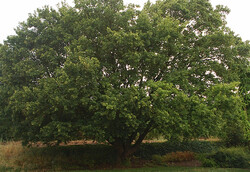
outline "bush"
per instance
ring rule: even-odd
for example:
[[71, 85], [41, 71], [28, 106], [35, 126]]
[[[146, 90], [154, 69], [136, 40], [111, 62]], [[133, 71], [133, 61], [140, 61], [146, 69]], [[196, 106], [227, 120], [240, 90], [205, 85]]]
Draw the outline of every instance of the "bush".
[[250, 167], [249, 160], [250, 162], [249, 153], [246, 149], [242, 148], [228, 148], [226, 149], [222, 149], [214, 153], [209, 154], [204, 158], [202, 160], [203, 166], [206, 167], [212, 167], [231, 168], [246, 168]]
[[135, 156], [145, 159], [151, 159], [153, 154], [154, 156], [155, 154], [159, 155], [165, 155], [168, 153], [182, 151], [180, 152], [187, 151], [188, 151], [196, 153], [208, 153], [218, 149], [222, 144], [219, 142], [199, 141], [187, 141], [185, 142], [173, 142], [153, 143], [145, 143], [141, 145], [139, 149], [135, 154]]
[[160, 155], [153, 155], [152, 158], [153, 162], [158, 165], [165, 165], [170, 162], [177, 162], [190, 161], [195, 159], [195, 154], [193, 152], [185, 151], [183, 152], [177, 152], [167, 153], [167, 154], [162, 156]]
[[203, 167], [218, 167], [217, 163], [212, 159], [209, 159], [205, 158], [202, 162]]
[[218, 152], [208, 158], [215, 160], [219, 167], [228, 168], [234, 168], [232, 167], [239, 168], [247, 168], [249, 165], [247, 159], [242, 156], [243, 155], [237, 154], [231, 154], [224, 152], [220, 151]]
[[83, 169], [89, 169], [103, 165], [110, 165], [114, 164], [115, 160], [115, 153], [111, 146], [103, 145], [86, 145], [64, 146], [42, 147], [32, 147], [30, 148], [22, 147], [20, 143], [10, 143], [3, 145], [1, 145], [0, 150], [0, 166], [29, 169], [29, 170], [46, 169], [60, 170]]
[[181, 152], [177, 151], [179, 152], [175, 152], [169, 153], [163, 156], [163, 160], [167, 162], [177, 162], [190, 161], [195, 159], [195, 155], [194, 152], [187, 151]]
[[160, 155], [152, 155], [152, 159], [155, 164], [159, 165], [163, 165], [164, 163], [164, 158]]
[[50, 159], [52, 160], [48, 161], [49, 165], [53, 168], [64, 169], [78, 168], [87, 169], [100, 166], [100, 165], [107, 164], [114, 164], [115, 162], [115, 153], [111, 147], [107, 145], [101, 145], [97, 144], [99, 145], [86, 145], [64, 146], [52, 147], [40, 148], [36, 148], [35, 152], [38, 156], [48, 158], [52, 158]]
[[[249, 130], [247, 129], [246, 128], [244, 124], [241, 124], [241, 125], [236, 122], [236, 124], [232, 124], [225, 129], [226, 131], [224, 136], [222, 136], [222, 140], [227, 147], [238, 146], [245, 146], [249, 145], [249, 138], [247, 138], [247, 134], [248, 136], [249, 134]], [[248, 131], [248, 134], [247, 133]]]

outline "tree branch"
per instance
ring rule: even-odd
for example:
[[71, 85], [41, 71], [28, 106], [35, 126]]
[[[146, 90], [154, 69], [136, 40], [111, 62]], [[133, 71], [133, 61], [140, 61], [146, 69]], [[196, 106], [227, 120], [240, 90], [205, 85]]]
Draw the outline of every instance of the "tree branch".
[[133, 149], [137, 149], [144, 139], [150, 130], [153, 124], [154, 123], [150, 122], [147, 127], [142, 134], [141, 133], [139, 137], [133, 146]]

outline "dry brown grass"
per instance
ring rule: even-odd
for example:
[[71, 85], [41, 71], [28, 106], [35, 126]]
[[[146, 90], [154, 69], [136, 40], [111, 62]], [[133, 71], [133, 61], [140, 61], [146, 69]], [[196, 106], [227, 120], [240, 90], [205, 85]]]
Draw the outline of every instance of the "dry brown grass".
[[17, 167], [16, 161], [18, 160], [20, 156], [24, 153], [25, 149], [22, 145], [21, 142], [9, 142], [7, 143], [1, 143], [0, 146], [0, 166], [13, 167]]
[[36, 152], [37, 150], [23, 146], [22, 146], [21, 142], [8, 142], [6, 143], [0, 143], [0, 167], [6, 167], [16, 169], [29, 169], [29, 171], [36, 171], [40, 169], [39, 171], [46, 171], [47, 168], [51, 162], [52, 157], [47, 157], [40, 154]]

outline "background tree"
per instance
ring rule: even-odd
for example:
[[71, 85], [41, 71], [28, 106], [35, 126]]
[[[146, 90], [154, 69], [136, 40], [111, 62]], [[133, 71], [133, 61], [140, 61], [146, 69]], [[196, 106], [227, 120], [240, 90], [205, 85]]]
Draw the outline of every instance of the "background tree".
[[[70, 7], [64, 4], [57, 10], [47, 7], [39, 9], [16, 29], [17, 35], [11, 37], [0, 47], [1, 95], [1, 119], [11, 119], [12, 123], [12, 133], [16, 139], [21, 139], [25, 143], [40, 141], [47, 143], [52, 141], [65, 142], [76, 139], [90, 139], [109, 142], [117, 151], [118, 163], [132, 154], [150, 131], [157, 130], [165, 135], [167, 139], [176, 138], [196, 138], [202, 136], [216, 135], [228, 119], [223, 111], [216, 113], [215, 109], [219, 104], [213, 105], [208, 96], [214, 96], [205, 92], [209, 88], [219, 83], [229, 83], [233, 81], [241, 81], [239, 71], [244, 69], [244, 60], [249, 51], [249, 42], [243, 43], [230, 29], [225, 26], [225, 16], [229, 11], [226, 7], [218, 6], [214, 10], [208, 0], [160, 0], [154, 4], [146, 3], [142, 10], [138, 10], [135, 5], [124, 6], [122, 0], [75, 0], [75, 7]], [[239, 120], [246, 120], [245, 113], [241, 113], [243, 105], [235, 106]], [[232, 95], [227, 102], [230, 107], [236, 95]], [[235, 89], [226, 86], [227, 93]]]
[[223, 119], [219, 125], [220, 129], [218, 135], [221, 138], [225, 141], [228, 146], [236, 146], [243, 145], [248, 143], [250, 139], [249, 137], [250, 135], [249, 130], [250, 132], [249, 118], [248, 120], [247, 112], [244, 110], [245, 106], [244, 102], [244, 98], [240, 96], [239, 83], [231, 83], [229, 84], [219, 84], [210, 88], [206, 92], [207, 100], [207, 104], [214, 110], [214, 114], [219, 118]]

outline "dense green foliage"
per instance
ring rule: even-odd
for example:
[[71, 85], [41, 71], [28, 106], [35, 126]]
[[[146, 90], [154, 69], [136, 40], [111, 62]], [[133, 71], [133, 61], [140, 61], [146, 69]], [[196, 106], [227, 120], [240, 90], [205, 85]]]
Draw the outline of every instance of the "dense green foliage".
[[103, 145], [87, 145], [81, 146], [75, 145], [77, 146], [61, 146], [55, 147], [35, 148], [31, 148], [20, 156], [20, 161], [24, 162], [24, 168], [29, 169], [55, 169], [60, 170], [87, 169], [97, 169], [103, 166], [111, 167], [115, 165], [116, 159], [116, 155], [114, 151], [111, 146]]
[[226, 144], [228, 146], [246, 145], [249, 144], [249, 133], [249, 119], [247, 115], [244, 114], [247, 112], [242, 110], [242, 105], [244, 101], [241, 96], [235, 96], [234, 94], [237, 90], [237, 85], [233, 84], [229, 85], [224, 85], [219, 84], [215, 86], [214, 86], [207, 90], [207, 95], [206, 93], [208, 104], [212, 105], [216, 110], [215, 113], [216, 116], [225, 119], [223, 125], [219, 124], [216, 125], [221, 125], [222, 128], [221, 128], [223, 132], [219, 133], [219, 135]]
[[0, 133], [4, 139], [11, 138], [21, 140], [25, 143], [41, 141], [48, 143], [53, 141], [64, 142], [77, 139], [90, 139], [109, 142], [117, 150], [117, 154], [120, 159], [124, 159], [135, 152], [142, 141], [150, 131], [156, 130], [169, 139], [177, 140], [195, 138], [203, 136], [218, 136], [225, 137], [232, 126], [236, 131], [239, 127], [243, 134], [243, 139], [249, 139], [249, 121], [246, 113], [248, 105], [247, 80], [248, 71], [246, 69], [248, 62], [246, 58], [249, 54], [250, 47], [249, 42], [242, 42], [226, 25], [225, 16], [229, 11], [227, 7], [217, 6], [215, 10], [207, 0], [160, 0], [153, 4], [149, 2], [145, 4], [142, 10], [138, 10], [134, 5], [124, 6], [122, 0], [75, 0], [75, 7], [70, 7], [64, 4], [57, 10], [47, 7], [39, 9], [16, 29], [16, 36], [10, 36], [0, 48], [0, 94], [0, 120], [1, 124]]
[[209, 154], [202, 158], [201, 159], [202, 162], [204, 167], [212, 167], [231, 168], [249, 168], [250, 166], [249, 159], [250, 161], [249, 150], [241, 148], [229, 148], [227, 149], [222, 149], [213, 153]]
[[180, 151], [189, 151], [197, 153], [209, 153], [213, 151], [218, 149], [219, 147], [223, 146], [223, 144], [219, 142], [199, 141], [187, 141], [183, 142], [173, 142], [153, 143], [146, 143], [142, 144], [138, 150], [135, 154], [137, 156], [144, 159], [151, 159], [153, 155], [164, 155], [168, 153]]

